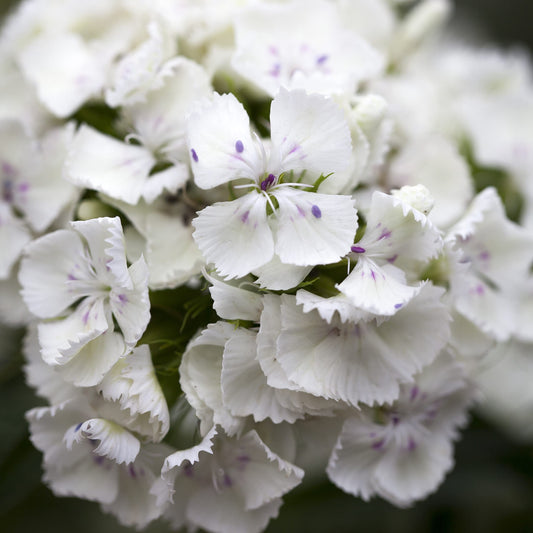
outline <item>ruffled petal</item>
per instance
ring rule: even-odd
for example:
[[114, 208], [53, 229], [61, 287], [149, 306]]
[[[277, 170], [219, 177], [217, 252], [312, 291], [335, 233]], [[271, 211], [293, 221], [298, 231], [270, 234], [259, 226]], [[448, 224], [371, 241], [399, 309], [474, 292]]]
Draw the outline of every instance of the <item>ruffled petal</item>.
[[268, 223], [266, 211], [266, 197], [256, 192], [251, 192], [231, 202], [219, 202], [207, 207], [198, 213], [198, 217], [191, 222], [195, 228], [194, 239], [208, 262], [213, 263], [220, 274], [227, 279], [242, 277], [271, 260], [274, 253], [274, 243], [272, 233]]
[[[100, 456], [105, 457], [119, 464], [124, 463], [130, 463], [134, 461], [140, 450], [140, 444], [139, 440], [117, 423], [99, 418], [94, 418], [85, 421], [80, 425], [73, 426], [66, 431], [64, 439], [67, 449], [71, 449], [75, 442], [77, 444], [86, 439], [94, 445], [93, 453]], [[99, 441], [98, 445], [92, 441]]]
[[212, 101], [205, 103], [192, 112], [188, 119], [187, 136], [187, 143], [191, 156], [191, 164], [196, 184], [202, 189], [209, 189], [238, 178], [258, 179], [264, 172], [264, 163], [260, 149], [256, 141], [252, 138], [248, 116], [242, 105], [233, 94], [227, 94], [221, 95], [215, 94]]
[[344, 114], [334, 101], [325, 97], [315, 94], [308, 95], [305, 91], [299, 90], [288, 91], [282, 88], [273, 101], [271, 108], [271, 123], [272, 153], [271, 157], [283, 171], [307, 171], [316, 177], [346, 169], [350, 163], [352, 153], [350, 132]]
[[279, 218], [276, 239], [276, 252], [282, 262], [301, 266], [334, 263], [349, 252], [354, 239], [357, 228], [357, 212], [354, 205], [354, 201], [350, 196], [328, 195], [286, 189], [274, 192], [279, 204]]
[[411, 287], [405, 283], [403, 272], [391, 265], [378, 266], [375, 262], [368, 258], [360, 256], [356, 266], [344, 281], [335, 287], [346, 296], [353, 305], [365, 311], [379, 315], [389, 316], [394, 314], [420, 292], [422, 285], [421, 283]]

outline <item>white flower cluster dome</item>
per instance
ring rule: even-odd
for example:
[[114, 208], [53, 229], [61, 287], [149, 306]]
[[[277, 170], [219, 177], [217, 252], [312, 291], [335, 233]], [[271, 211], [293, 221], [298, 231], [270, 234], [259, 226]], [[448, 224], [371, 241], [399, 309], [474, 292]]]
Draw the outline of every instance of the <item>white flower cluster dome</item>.
[[43, 454], [44, 481], [54, 493], [93, 500], [124, 524], [141, 528], [159, 517], [173, 527], [221, 533], [259, 533], [278, 513], [283, 496], [308, 476], [320, 471], [342, 490], [366, 500], [376, 495], [404, 508], [434, 492], [453, 465], [453, 447], [476, 399], [524, 438], [532, 437], [533, 397], [520, 386], [532, 378], [533, 258], [533, 76], [527, 56], [448, 41], [443, 28], [453, 6], [446, 0], [92, 0], [25, 0], [6, 20], [0, 34], [0, 321], [28, 328], [24, 344], [26, 380], [49, 404], [27, 412], [32, 442]]

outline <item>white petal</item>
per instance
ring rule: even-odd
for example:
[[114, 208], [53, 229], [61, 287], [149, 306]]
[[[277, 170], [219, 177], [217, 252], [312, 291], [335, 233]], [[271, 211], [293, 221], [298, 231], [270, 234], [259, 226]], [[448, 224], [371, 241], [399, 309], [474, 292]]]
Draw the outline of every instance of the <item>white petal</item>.
[[65, 178], [79, 186], [100, 191], [114, 198], [133, 204], [137, 203], [142, 193], [150, 172], [155, 163], [155, 159], [147, 149], [141, 146], [129, 145], [106, 135], [102, 134], [86, 125], [82, 125], [75, 136], [64, 168]]
[[213, 300], [213, 307], [220, 317], [227, 320], [250, 320], [258, 323], [262, 308], [262, 296], [258, 293], [241, 288], [222, 281], [204, 271], [203, 276], [212, 284], [209, 288], [210, 293]]
[[243, 329], [237, 329], [225, 345], [222, 367], [221, 382], [223, 399], [224, 403], [235, 416], [245, 416], [252, 415], [256, 423], [269, 417], [275, 424], [284, 421], [292, 423], [299, 418], [303, 418], [303, 414], [285, 408], [278, 399], [278, 395], [283, 395], [291, 392], [268, 387], [266, 377], [256, 359], [256, 333]]
[[83, 292], [77, 291], [70, 281], [91, 279], [90, 272], [87, 263], [87, 257], [81, 240], [76, 233], [66, 230], [59, 230], [44, 236], [30, 244], [26, 249], [25, 257], [21, 261], [19, 280], [22, 287], [21, 294], [26, 304], [32, 313], [42, 318], [47, 318], [56, 316], [82, 296]]
[[[55, 367], [64, 379], [78, 387], [90, 387], [98, 384], [106, 374], [126, 352], [126, 348], [122, 336], [117, 333], [111, 332], [106, 332], [83, 346], [70, 360], [61, 365]], [[41, 328], [39, 332], [41, 335]]]
[[342, 293], [332, 297], [327, 298], [316, 295], [303, 289], [299, 289], [296, 294], [296, 303], [302, 306], [304, 313], [310, 313], [313, 309], [317, 311], [323, 320], [331, 323], [335, 313], [338, 313], [338, 318], [343, 322], [350, 322], [355, 323], [363, 320], [368, 321], [371, 317], [368, 313], [355, 307], [353, 303]]
[[402, 278], [404, 274], [392, 265], [385, 265], [381, 268], [373, 261], [363, 255], [359, 258], [356, 266], [344, 281], [335, 287], [346, 296], [352, 304], [361, 309], [379, 315], [385, 315], [389, 316], [394, 314], [420, 292], [422, 285], [408, 286]]
[[98, 418], [94, 418], [88, 420], [69, 429], [65, 435], [65, 442], [68, 449], [71, 449], [74, 443], [79, 443], [85, 439], [92, 441], [99, 441], [99, 444], [94, 448], [93, 453], [105, 457], [119, 464], [133, 462], [140, 450], [140, 441], [119, 425], [111, 421]]
[[87, 243], [92, 261], [92, 266], [97, 270], [96, 274], [99, 280], [111, 286], [119, 286], [129, 290], [133, 286], [127, 268], [124, 238], [120, 218], [99, 217], [84, 221], [70, 222], [71, 227], [81, 234]]
[[150, 351], [148, 345], [143, 345], [134, 349], [132, 353], [120, 360], [104, 378], [98, 387], [99, 391], [105, 399], [119, 402], [122, 409], [127, 410], [130, 419], [123, 423], [129, 429], [146, 436], [155, 442], [161, 441], [169, 429], [169, 414], [168, 407], [152, 363]]
[[52, 365], [61, 365], [66, 363], [88, 343], [109, 329], [102, 298], [85, 298], [72, 313], [65, 318], [54, 321], [39, 324], [39, 341], [42, 349], [41, 353], [45, 362]]
[[104, 82], [104, 65], [96, 57], [79, 35], [74, 33], [43, 33], [35, 37], [22, 51], [20, 55], [20, 62], [21, 68], [27, 78], [36, 85], [37, 93], [40, 99], [47, 108], [57, 116], [63, 118], [68, 116], [99, 90]]
[[260, 287], [272, 290], [287, 290], [293, 288], [303, 281], [312, 269], [312, 266], [301, 266], [285, 264], [281, 262], [278, 256], [274, 255], [270, 262], [254, 270], [253, 274], [259, 277], [256, 282]]
[[77, 395], [76, 388], [66, 382], [54, 368], [43, 361], [40, 352], [37, 328], [37, 324], [30, 324], [23, 341], [23, 352], [26, 362], [24, 369], [27, 384], [35, 389], [36, 394], [46, 399], [52, 405], [57, 405], [68, 400]]
[[140, 259], [130, 266], [128, 270], [133, 286], [131, 290], [122, 288], [112, 289], [109, 295], [109, 304], [115, 318], [123, 334], [126, 344], [130, 346], [134, 346], [143, 334], [147, 326], [150, 319], [150, 304], [148, 292], [148, 269], [142, 256]]
[[276, 239], [276, 251], [282, 262], [303, 266], [333, 263], [348, 253], [357, 229], [357, 212], [354, 206], [354, 201], [350, 196], [328, 195], [285, 189], [275, 193], [276, 198], [279, 204], [279, 221]]
[[256, 141], [252, 139], [248, 115], [233, 94], [219, 95], [215, 93], [213, 100], [191, 113], [188, 120], [187, 137], [187, 142], [191, 155], [191, 164], [196, 184], [201, 188], [208, 189], [238, 178], [248, 178], [254, 180], [264, 172], [262, 157]]
[[407, 270], [412, 269], [418, 264], [438, 255], [442, 247], [442, 239], [439, 231], [424, 214], [394, 196], [384, 194], [378, 191], [373, 193], [371, 206], [367, 219], [367, 226], [364, 237], [356, 244], [365, 250], [375, 261], [394, 263], [394, 265]]
[[198, 217], [191, 222], [195, 228], [194, 239], [207, 261], [213, 263], [220, 274], [227, 279], [242, 277], [266, 263], [272, 258], [274, 251], [272, 232], [268, 224], [265, 197], [255, 192], [250, 192], [244, 196], [231, 202], [220, 202], [207, 207], [198, 213]]
[[234, 326], [224, 322], [209, 325], [199, 336], [191, 342], [184, 353], [180, 367], [180, 384], [182, 389], [201, 422], [201, 430], [204, 434], [215, 424], [220, 424], [229, 435], [234, 434], [242, 427], [242, 420], [233, 416], [223, 403], [221, 385], [222, 357], [225, 343], [231, 336], [234, 330]]
[[0, 279], [7, 279], [15, 262], [16, 262], [24, 247], [31, 239], [31, 235], [28, 229], [21, 219], [15, 217], [11, 211], [10, 206], [2, 201], [0, 201], [0, 248], [2, 251], [0, 262]]
[[272, 103], [271, 114], [272, 157], [279, 157], [280, 167], [285, 171], [291, 170], [298, 171], [306, 170], [314, 175], [318, 176], [340, 171], [348, 167], [351, 156], [351, 138], [346, 119], [343, 113], [333, 100], [316, 94], [309, 95], [302, 90], [287, 91], [282, 88]]
[[178, 190], [184, 186], [189, 177], [189, 168], [184, 164], [177, 163], [163, 171], [155, 173], [149, 176], [142, 187], [141, 195], [148, 203], [152, 202], [165, 191], [167, 191], [172, 194], [176, 194]]

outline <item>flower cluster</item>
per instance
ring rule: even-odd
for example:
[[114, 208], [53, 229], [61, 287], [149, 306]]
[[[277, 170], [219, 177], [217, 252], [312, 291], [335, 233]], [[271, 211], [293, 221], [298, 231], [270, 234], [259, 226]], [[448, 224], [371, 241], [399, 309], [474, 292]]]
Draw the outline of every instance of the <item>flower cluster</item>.
[[[161, 516], [175, 528], [201, 528], [215, 533], [260, 532], [278, 513], [283, 495], [301, 483], [305, 474], [324, 473], [342, 490], [366, 500], [377, 495], [399, 506], [409, 506], [436, 490], [453, 464], [453, 445], [473, 403], [485, 392], [487, 409], [517, 428], [530, 427], [533, 398], [516, 399], [516, 383], [532, 376], [533, 364], [516, 362], [530, 358], [533, 279], [533, 78], [527, 56], [448, 42], [443, 28], [452, 6], [445, 0], [246, 0], [94, 0], [25, 0], [7, 20], [0, 34], [1, 101], [0, 108], [0, 320], [28, 328], [23, 347], [27, 381], [48, 404], [27, 412], [32, 442], [43, 454], [44, 481], [54, 493], [96, 501], [123, 524], [141, 528]], [[509, 416], [520, 400], [524, 408]]]

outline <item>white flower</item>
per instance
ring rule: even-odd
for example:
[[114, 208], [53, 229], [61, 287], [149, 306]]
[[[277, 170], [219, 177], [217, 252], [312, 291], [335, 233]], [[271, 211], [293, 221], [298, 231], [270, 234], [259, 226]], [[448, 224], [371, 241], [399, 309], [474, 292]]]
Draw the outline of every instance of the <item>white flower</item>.
[[[39, 337], [43, 358], [50, 365], [63, 366], [64, 376], [70, 381], [83, 386], [95, 385], [125, 352], [124, 342], [127, 347], [133, 347], [142, 335], [150, 318], [147, 282], [147, 268], [142, 257], [128, 269], [126, 261], [121, 223], [118, 218], [101, 218], [82, 222], [72, 222], [70, 230], [59, 230], [44, 236], [30, 244], [22, 261], [19, 275], [24, 300], [31, 312], [41, 318], [59, 318], [59, 320], [39, 324]], [[114, 334], [113, 318], [117, 323], [123, 335]], [[77, 307], [72, 313], [69, 308], [77, 302]]]
[[173, 502], [167, 509], [165, 515], [175, 528], [186, 526], [199, 527], [215, 533], [257, 533], [265, 528], [270, 518], [276, 516], [281, 503], [281, 496], [299, 484], [303, 476], [302, 470], [284, 460], [270, 450], [262, 441], [256, 431], [251, 431], [237, 439], [228, 438], [213, 428], [200, 444], [188, 450], [178, 451], [166, 458], [162, 471], [162, 480], [153, 487], [153, 492], [158, 495], [158, 500], [162, 506], [173, 497]]
[[[320, 175], [342, 170], [349, 162], [351, 155], [350, 135], [343, 114], [332, 101], [318, 95], [308, 95], [301, 91], [282, 90], [271, 104], [271, 131], [272, 141], [268, 156], [263, 145], [251, 135], [248, 115], [233, 95], [216, 95], [213, 101], [192, 114], [189, 119], [188, 141], [195, 180], [200, 187], [208, 189], [243, 177], [248, 183], [242, 186], [252, 190], [234, 201], [216, 203], [202, 210], [193, 222], [196, 229], [194, 238], [208, 262], [214, 263], [219, 273], [226, 278], [241, 277], [271, 261], [275, 252], [283, 263], [301, 266], [336, 262], [350, 247], [358, 225], [353, 200], [347, 196], [317, 194], [295, 188], [310, 186], [306, 183], [295, 183], [305, 170], [307, 180], [317, 180]], [[267, 214], [267, 205], [273, 210], [272, 216]]]
[[365, 408], [346, 420], [330, 460], [327, 471], [331, 480], [342, 489], [366, 500], [376, 494], [399, 506], [407, 506], [433, 492], [453, 465], [453, 451], [452, 442], [457, 436], [457, 428], [466, 423], [466, 409], [473, 400], [473, 392], [465, 378], [464, 370], [446, 353], [442, 353], [436, 361], [414, 378], [414, 382], [402, 385], [399, 398], [394, 403], [372, 410]]
[[231, 66], [240, 74], [272, 96], [282, 87], [288, 89], [299, 89], [326, 94], [339, 93], [352, 94], [359, 82], [377, 75], [384, 66], [383, 57], [365, 41], [342, 25], [338, 12], [332, 5], [320, 0], [301, 0], [283, 4], [260, 4], [251, 6], [240, 13], [235, 23], [236, 47]]
[[329, 324], [314, 310], [306, 314], [296, 304], [294, 297], [282, 294], [280, 312], [281, 328], [276, 345], [276, 359], [287, 379], [305, 392], [358, 406], [360, 402], [370, 404], [389, 402], [397, 398], [400, 384], [411, 380], [413, 375], [434, 359], [449, 339], [448, 312], [439, 300], [443, 293], [441, 289], [427, 284], [411, 301], [394, 315], [385, 319], [355, 322], [343, 322], [334, 315]]
[[149, 492], [160, 470], [164, 458], [170, 451], [167, 446], [154, 444], [141, 445], [137, 438], [115, 422], [98, 417], [98, 413], [80, 396], [57, 406], [31, 409], [26, 416], [30, 425], [31, 439], [34, 445], [44, 453], [44, 480], [56, 495], [75, 496], [102, 503], [103, 509], [116, 515], [123, 524], [142, 527], [159, 516], [160, 511], [156, 504], [156, 498]]
[[398, 197], [375, 192], [372, 197], [372, 201], [367, 218], [367, 225], [363, 238], [350, 248], [357, 260], [356, 266], [344, 281], [335, 287], [355, 305], [362, 310], [380, 315], [393, 315], [415, 296], [421, 289], [422, 283], [411, 284], [407, 277], [412, 277], [416, 273], [417, 267], [438, 254], [442, 246], [442, 239], [438, 231], [431, 223], [424, 214], [411, 206]]

